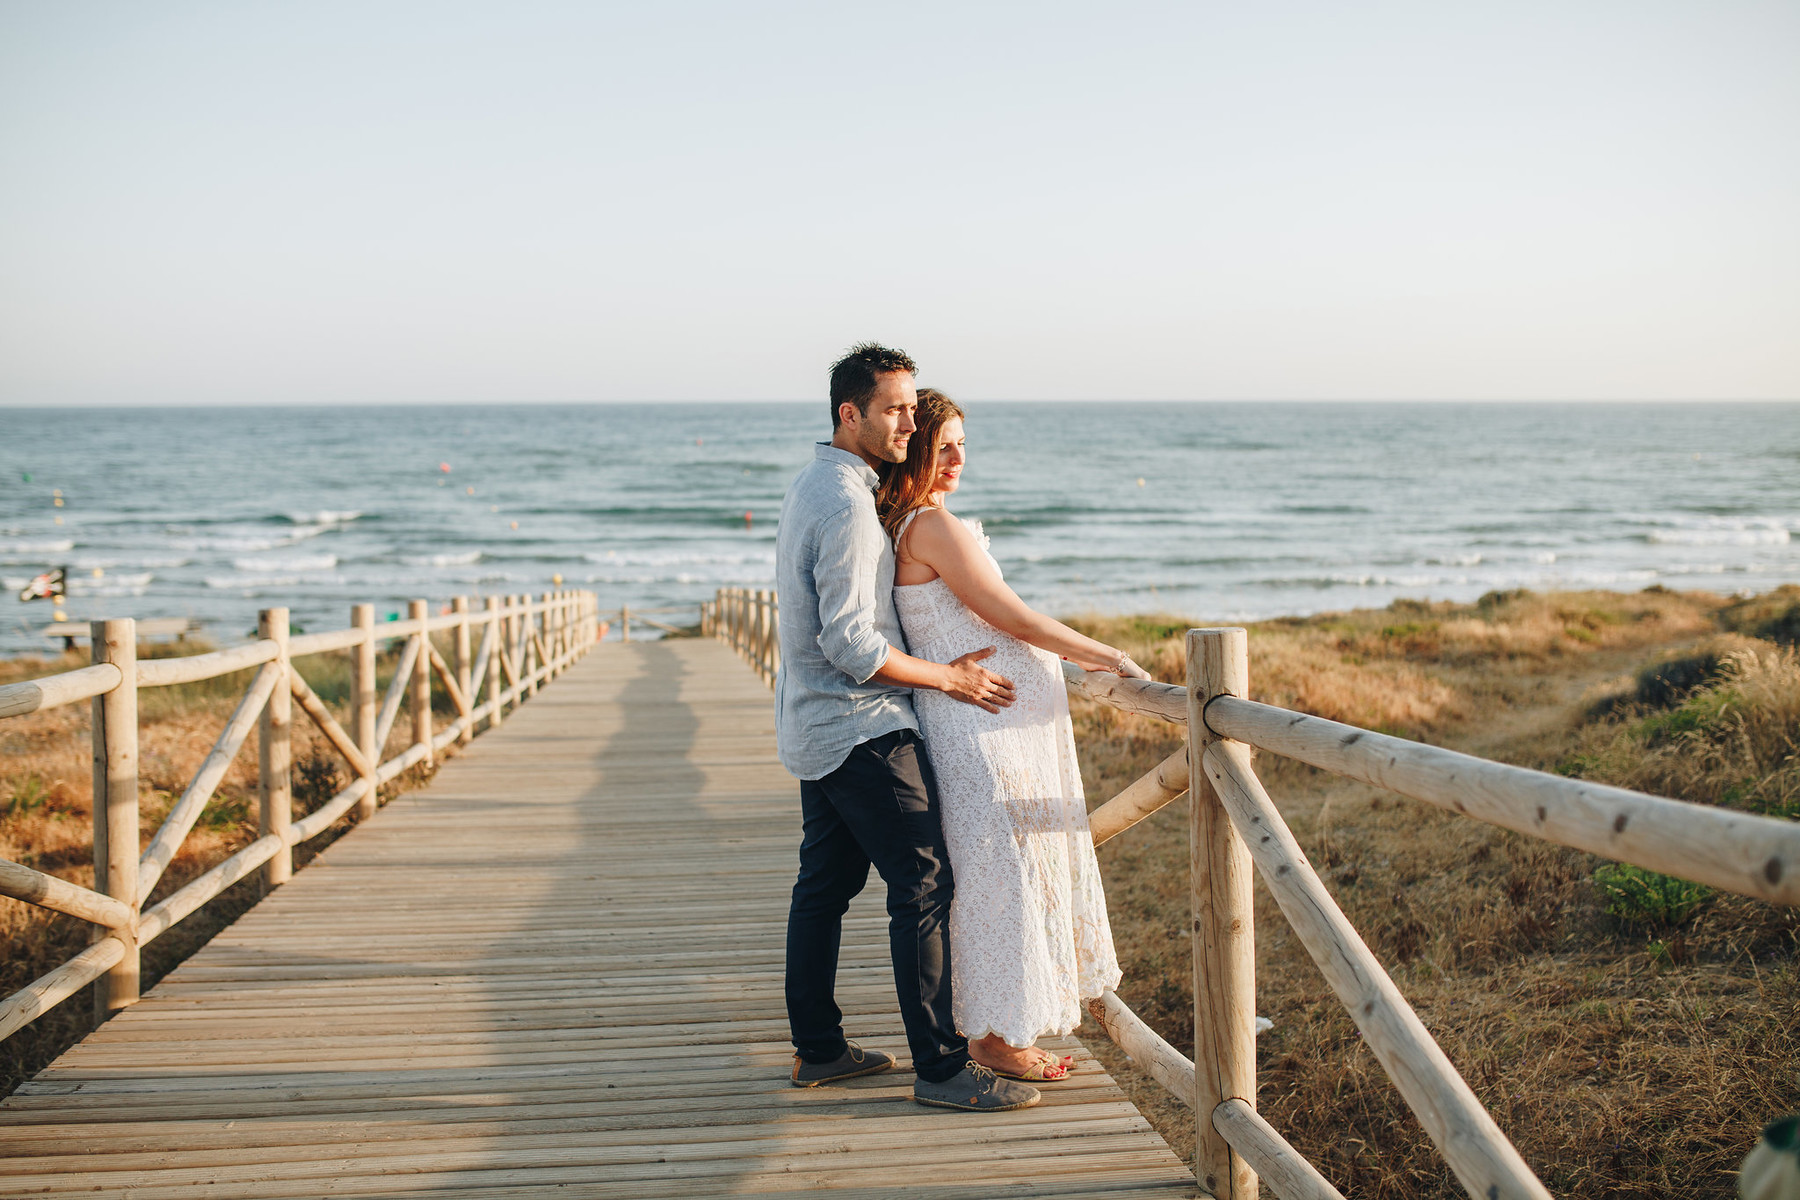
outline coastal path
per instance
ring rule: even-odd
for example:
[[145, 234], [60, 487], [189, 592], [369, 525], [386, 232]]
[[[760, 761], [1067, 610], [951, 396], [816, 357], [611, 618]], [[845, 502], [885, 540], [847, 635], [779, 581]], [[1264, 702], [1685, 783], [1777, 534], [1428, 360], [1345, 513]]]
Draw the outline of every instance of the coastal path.
[[[696, 1197], [732, 1195], [1192, 1197], [1195, 1179], [1077, 1040], [1046, 1043], [1079, 1061], [1072, 1080], [1046, 1087], [1040, 1107], [982, 1117], [916, 1106], [906, 1069], [815, 1089], [792, 1088], [782, 989], [785, 912], [799, 830], [797, 786], [776, 761], [768, 686], [718, 639], [597, 644], [522, 707], [446, 761], [428, 787], [395, 798], [0, 1105], [0, 1196], [159, 1197]], [[905, 1053], [887, 957], [882, 885], [874, 879], [848, 917], [839, 992], [852, 1037]]]

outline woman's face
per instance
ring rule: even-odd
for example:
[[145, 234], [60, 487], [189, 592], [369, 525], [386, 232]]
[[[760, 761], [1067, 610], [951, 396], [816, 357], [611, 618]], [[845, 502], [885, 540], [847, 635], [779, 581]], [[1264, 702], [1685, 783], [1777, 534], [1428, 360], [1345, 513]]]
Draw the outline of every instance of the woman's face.
[[936, 452], [936, 474], [930, 487], [934, 494], [945, 494], [956, 491], [966, 458], [965, 440], [962, 419], [953, 416], [938, 430]]

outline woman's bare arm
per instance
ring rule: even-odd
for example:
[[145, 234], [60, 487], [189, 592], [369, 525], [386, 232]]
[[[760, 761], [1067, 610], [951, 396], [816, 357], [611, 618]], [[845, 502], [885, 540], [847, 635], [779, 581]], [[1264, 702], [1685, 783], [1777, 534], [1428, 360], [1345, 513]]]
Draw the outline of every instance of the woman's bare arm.
[[994, 627], [1034, 646], [1069, 658], [1088, 669], [1122, 670], [1126, 665], [1142, 674], [1121, 650], [1086, 636], [1026, 605], [1003, 579], [966, 526], [946, 510], [927, 507], [914, 519], [903, 536], [905, 556], [934, 570], [964, 604]]

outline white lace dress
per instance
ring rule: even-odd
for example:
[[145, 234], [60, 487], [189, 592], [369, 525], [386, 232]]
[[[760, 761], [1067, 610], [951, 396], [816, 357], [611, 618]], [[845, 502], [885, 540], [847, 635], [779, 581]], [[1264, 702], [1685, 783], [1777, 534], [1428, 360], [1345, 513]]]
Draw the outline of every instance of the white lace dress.
[[[894, 588], [896, 606], [912, 655], [942, 663], [991, 644], [997, 650], [981, 664], [1014, 682], [1016, 703], [994, 714], [928, 689], [913, 693], [923, 741], [936, 777], [956, 889], [949, 920], [954, 1018], [961, 1033], [973, 1039], [996, 1033], [1013, 1047], [1026, 1048], [1042, 1036], [1068, 1034], [1082, 1021], [1082, 1004], [1121, 980], [1089, 827], [1059, 658], [997, 630], [965, 606], [941, 579]], [[966, 521], [986, 551], [987, 541], [978, 523]]]

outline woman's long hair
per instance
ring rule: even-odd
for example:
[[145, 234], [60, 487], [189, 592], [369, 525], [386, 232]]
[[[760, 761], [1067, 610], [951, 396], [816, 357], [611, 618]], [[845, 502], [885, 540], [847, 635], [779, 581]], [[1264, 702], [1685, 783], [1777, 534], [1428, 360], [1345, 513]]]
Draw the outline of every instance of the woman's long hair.
[[931, 486], [938, 472], [938, 439], [943, 426], [951, 419], [965, 418], [964, 411], [946, 395], [932, 388], [918, 389], [915, 426], [904, 462], [882, 465], [876, 499], [879, 518], [889, 537], [896, 538], [899, 527], [909, 513], [929, 503]]

